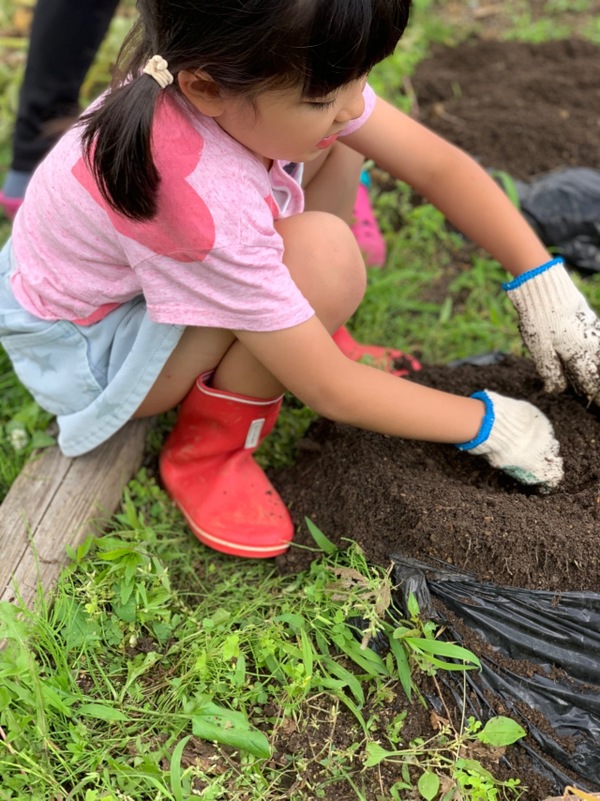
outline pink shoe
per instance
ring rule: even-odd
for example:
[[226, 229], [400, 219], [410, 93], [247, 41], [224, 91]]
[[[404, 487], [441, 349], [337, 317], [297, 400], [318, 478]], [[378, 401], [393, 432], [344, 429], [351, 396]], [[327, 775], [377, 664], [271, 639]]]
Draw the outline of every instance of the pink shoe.
[[23, 198], [8, 197], [0, 190], [0, 206], [8, 219], [13, 220], [18, 210], [23, 202]]
[[386, 257], [386, 245], [373, 212], [367, 187], [362, 181], [358, 188], [354, 209], [354, 215], [355, 221], [351, 228], [368, 265], [374, 267], [383, 267]]
[[365, 345], [356, 342], [346, 327], [342, 327], [334, 333], [332, 338], [342, 352], [353, 361], [359, 361], [366, 356], [372, 365], [399, 377], [406, 377], [412, 372], [420, 370], [422, 366], [415, 357], [398, 350], [381, 346]]

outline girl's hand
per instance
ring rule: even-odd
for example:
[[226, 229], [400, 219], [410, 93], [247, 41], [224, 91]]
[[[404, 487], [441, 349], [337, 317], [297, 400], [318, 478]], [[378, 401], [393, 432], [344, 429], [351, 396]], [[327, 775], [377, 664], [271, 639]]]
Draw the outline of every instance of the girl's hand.
[[458, 448], [474, 455], [481, 455], [491, 464], [526, 485], [539, 485], [541, 490], [546, 492], [557, 487], [563, 478], [563, 461], [559, 454], [559, 446], [550, 422], [539, 409], [528, 402], [512, 399], [487, 390], [471, 396], [485, 402], [486, 413], [477, 437], [470, 442], [457, 445]]
[[544, 382], [545, 391], [552, 393], [564, 391], [568, 383], [589, 401], [600, 405], [600, 322], [581, 293], [577, 289], [568, 274], [561, 259], [555, 259], [539, 267], [523, 274], [504, 286], [519, 315], [519, 327], [522, 339], [529, 351], [538, 371]]

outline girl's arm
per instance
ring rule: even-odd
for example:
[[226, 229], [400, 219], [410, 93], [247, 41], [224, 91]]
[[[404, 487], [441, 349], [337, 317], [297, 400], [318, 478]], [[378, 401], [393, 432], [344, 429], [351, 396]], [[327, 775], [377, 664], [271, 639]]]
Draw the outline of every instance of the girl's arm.
[[515, 276], [540, 265], [549, 260], [547, 249], [503, 192], [479, 165], [467, 154], [378, 97], [373, 113], [358, 131], [344, 138], [344, 142], [370, 159], [397, 179], [406, 182], [441, 211], [456, 228], [486, 250]]
[[475, 437], [483, 420], [484, 407], [482, 402], [425, 387], [351, 360], [343, 355], [316, 316], [301, 325], [275, 332], [261, 333], [237, 331], [236, 336], [283, 386], [320, 415], [361, 428], [399, 437], [450, 443], [467, 442]]
[[492, 464], [527, 484], [538, 484], [547, 489], [556, 487], [563, 478], [562, 461], [551, 424], [537, 408], [524, 401], [518, 401], [489, 392], [479, 393], [479, 398], [465, 398], [418, 385], [348, 359], [342, 354], [318, 319], [314, 318], [290, 329], [267, 333], [235, 332], [250, 353], [285, 387], [322, 416], [361, 428], [399, 437], [458, 444], [471, 453], [483, 456]]
[[348, 145], [370, 158], [396, 178], [405, 181], [437, 207], [456, 228], [486, 250], [517, 279], [504, 286], [518, 312], [521, 335], [549, 392], [562, 392], [569, 383], [589, 401], [600, 405], [600, 321], [571, 280], [561, 259], [551, 259], [546, 248], [518, 211], [486, 172], [469, 156], [378, 97], [373, 113], [359, 130], [345, 139]]

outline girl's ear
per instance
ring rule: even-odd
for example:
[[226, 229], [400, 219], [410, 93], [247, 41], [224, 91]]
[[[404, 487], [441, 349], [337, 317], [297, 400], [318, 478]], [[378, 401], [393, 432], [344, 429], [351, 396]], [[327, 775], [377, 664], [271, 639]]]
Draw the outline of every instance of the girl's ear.
[[206, 72], [194, 72], [183, 70], [178, 73], [177, 77], [179, 88], [187, 99], [202, 113], [208, 116], [217, 117], [222, 113], [224, 103], [220, 90], [212, 78]]

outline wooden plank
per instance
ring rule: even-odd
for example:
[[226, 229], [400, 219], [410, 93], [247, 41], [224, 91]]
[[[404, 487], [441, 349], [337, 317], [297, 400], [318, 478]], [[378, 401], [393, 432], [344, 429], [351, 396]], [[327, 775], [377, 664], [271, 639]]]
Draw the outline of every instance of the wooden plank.
[[32, 609], [40, 586], [46, 594], [50, 593], [62, 567], [66, 562], [65, 546], [78, 546], [88, 534], [99, 531], [118, 506], [124, 486], [141, 465], [146, 435], [153, 421], [146, 419], [132, 422], [93, 452], [76, 458], [65, 458], [56, 447], [46, 450], [26, 464], [0, 507], [0, 601], [15, 601], [15, 588], [27, 606]]
[[565, 791], [565, 794], [557, 797], [547, 798], [543, 801], [586, 801], [594, 799], [600, 799], [600, 793], [585, 793], [582, 791], [578, 791], [577, 795], [573, 794], [570, 792]]

